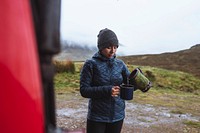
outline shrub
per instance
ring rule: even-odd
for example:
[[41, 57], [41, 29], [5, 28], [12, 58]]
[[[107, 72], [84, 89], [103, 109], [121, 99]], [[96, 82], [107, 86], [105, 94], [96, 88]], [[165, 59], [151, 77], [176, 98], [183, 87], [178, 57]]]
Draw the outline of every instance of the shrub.
[[55, 67], [55, 71], [58, 73], [66, 72], [75, 73], [75, 66], [73, 62], [71, 61], [54, 61], [53, 63]]

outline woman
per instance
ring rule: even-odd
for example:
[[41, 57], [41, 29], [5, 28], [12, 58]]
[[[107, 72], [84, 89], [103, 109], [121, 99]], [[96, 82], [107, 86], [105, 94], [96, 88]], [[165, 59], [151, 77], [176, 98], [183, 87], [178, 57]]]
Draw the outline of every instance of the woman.
[[116, 35], [113, 31], [106, 28], [100, 31], [98, 35], [98, 47], [99, 51], [93, 55], [92, 59], [87, 60], [84, 65], [81, 72], [80, 81], [80, 92], [82, 96], [89, 99], [88, 111], [87, 120], [87, 133], [120, 133], [123, 124], [123, 120], [125, 116], [125, 104], [124, 100], [119, 97], [120, 90], [119, 86], [123, 83], [126, 83], [127, 78], [130, 74], [130, 73], [124, 62], [116, 58], [116, 51], [119, 46], [118, 39]]

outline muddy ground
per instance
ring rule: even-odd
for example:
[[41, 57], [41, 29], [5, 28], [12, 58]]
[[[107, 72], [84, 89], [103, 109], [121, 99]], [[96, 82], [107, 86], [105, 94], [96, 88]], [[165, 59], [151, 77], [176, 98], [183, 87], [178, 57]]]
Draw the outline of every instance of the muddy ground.
[[[142, 104], [134, 103], [134, 101], [126, 101], [126, 116], [122, 130], [122, 133], [200, 133], [200, 129], [194, 127], [188, 126], [183, 123], [186, 121], [195, 121], [199, 122], [200, 121], [200, 117], [198, 116], [193, 116], [190, 114], [175, 114], [170, 112], [174, 108], [158, 107], [148, 104]], [[61, 93], [63, 94], [57, 94], [56, 101], [56, 107], [57, 107], [56, 111], [57, 123], [58, 127], [59, 127], [70, 130], [75, 130], [84, 128], [85, 130], [86, 125], [87, 107], [88, 99], [84, 98], [81, 97], [79, 93], [75, 93], [65, 94]]]

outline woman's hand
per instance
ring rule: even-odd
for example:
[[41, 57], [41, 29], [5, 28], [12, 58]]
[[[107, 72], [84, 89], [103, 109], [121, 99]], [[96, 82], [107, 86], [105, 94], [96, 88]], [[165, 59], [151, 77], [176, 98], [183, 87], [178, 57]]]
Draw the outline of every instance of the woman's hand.
[[120, 87], [118, 86], [113, 86], [112, 88], [111, 95], [112, 97], [116, 97], [119, 96], [120, 92]]

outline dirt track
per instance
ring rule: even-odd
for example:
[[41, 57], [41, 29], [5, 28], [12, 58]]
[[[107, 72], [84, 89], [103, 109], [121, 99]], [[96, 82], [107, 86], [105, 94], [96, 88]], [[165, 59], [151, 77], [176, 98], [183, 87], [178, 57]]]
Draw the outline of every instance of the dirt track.
[[[122, 130], [122, 133], [200, 133], [200, 130], [193, 128], [187, 126], [183, 124], [183, 121], [189, 120], [192, 121], [200, 121], [200, 117], [195, 117], [190, 114], [174, 114], [169, 112], [173, 109], [171, 109], [163, 107], [156, 107], [152, 105], [147, 104], [145, 105], [138, 104], [133, 101], [127, 101], [126, 104], [126, 116]], [[73, 130], [78, 129], [85, 128], [86, 124], [87, 108], [88, 99], [84, 98], [83, 98], [77, 93], [74, 93], [70, 94], [63, 94], [57, 95], [56, 101], [57, 111], [56, 110], [57, 118], [57, 123], [58, 127], [61, 127], [65, 129]]]

